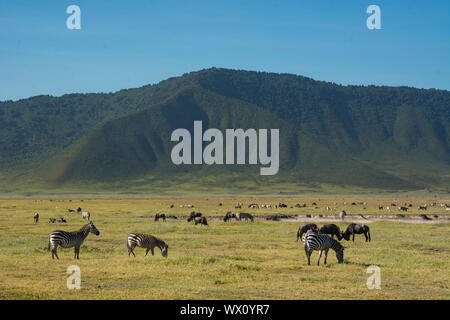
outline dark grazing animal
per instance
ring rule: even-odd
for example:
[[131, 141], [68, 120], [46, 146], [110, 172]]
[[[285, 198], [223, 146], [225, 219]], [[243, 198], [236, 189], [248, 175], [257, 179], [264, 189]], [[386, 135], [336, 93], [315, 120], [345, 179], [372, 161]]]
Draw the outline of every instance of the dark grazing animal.
[[424, 206], [418, 206], [418, 210], [427, 210], [427, 206], [426, 205]]
[[159, 221], [160, 218], [163, 219], [164, 223], [166, 221], [166, 217], [164, 213], [157, 213], [155, 216], [154, 222], [155, 221]]
[[202, 215], [202, 213], [193, 211], [190, 213], [190, 217], [186, 220], [189, 222], [193, 220], [197, 217], [201, 217]]
[[401, 206], [397, 208], [399, 209], [398, 210], [406, 211], [409, 209], [407, 207]]
[[312, 230], [317, 233], [318, 232], [318, 228], [316, 224], [310, 223], [312, 224], [306, 224], [302, 226], [300, 226], [297, 232], [297, 243], [300, 237], [301, 238], [303, 234], [307, 232], [308, 230]]
[[79, 214], [82, 210], [80, 207], [78, 207], [77, 211]]
[[34, 222], [37, 223], [38, 223], [39, 219], [39, 215], [40, 214], [36, 213], [34, 215]]
[[57, 222], [62, 223], [66, 223], [67, 222], [66, 219], [62, 218], [61, 218], [57, 220]]
[[54, 218], [49, 218], [49, 223], [56, 223], [56, 219]]
[[314, 232], [315, 231], [310, 230], [306, 233], [304, 243], [304, 247], [308, 262], [308, 265], [310, 265], [310, 256], [314, 250], [319, 251], [319, 256], [318, 260], [317, 265], [319, 265], [321, 256], [323, 251], [325, 251], [325, 255], [324, 264], [326, 264], [327, 259], [327, 255], [330, 248], [334, 250], [336, 254], [337, 259], [339, 263], [342, 263], [344, 258], [344, 248], [339, 242], [332, 238], [326, 235], [322, 235]]
[[351, 234], [352, 236], [352, 241], [354, 241], [354, 238], [355, 234], [364, 234], [366, 241], [371, 241], [370, 229], [367, 225], [363, 225], [352, 223], [346, 228], [346, 230], [342, 235], [345, 240], [349, 241], [350, 237]]
[[342, 233], [340, 229], [337, 225], [333, 224], [322, 225], [318, 230], [318, 233], [321, 234], [330, 234], [333, 239], [335, 235], [340, 241], [342, 238]]
[[235, 218], [233, 219], [238, 220], [237, 215], [236, 217], [236, 213], [230, 212], [231, 211], [227, 212], [223, 220], [225, 221], [223, 222], [227, 222], [227, 221], [232, 219]]
[[75, 252], [74, 259], [79, 259], [79, 251], [82, 244], [90, 232], [98, 236], [100, 233], [91, 221], [87, 224], [83, 226], [80, 230], [70, 232], [58, 230], [54, 231], [49, 234], [48, 251], [51, 247], [52, 257], [53, 260], [55, 255], [58, 260], [57, 249], [58, 246], [65, 248], [75, 247], [74, 252]]
[[142, 234], [138, 233], [132, 233], [128, 235], [127, 239], [128, 257], [131, 253], [135, 257], [134, 249], [137, 245], [137, 247], [146, 248], [145, 257], [150, 250], [153, 256], [154, 254], [154, 247], [158, 247], [161, 251], [162, 257], [167, 257], [168, 253], [168, 245], [163, 241], [151, 235]]
[[202, 216], [194, 218], [195, 225], [200, 224], [204, 225], [208, 225], [206, 217]]
[[278, 206], [280, 208], [287, 208], [288, 206], [287, 205], [283, 203], [279, 203]]
[[76, 211], [72, 209], [68, 209], [68, 211], [69, 213], [74, 212]]
[[245, 219], [245, 220], [247, 223], [250, 218], [251, 222], [254, 222], [254, 218], [251, 214], [247, 213], [236, 213], [237, 220], [241, 221], [241, 220]]

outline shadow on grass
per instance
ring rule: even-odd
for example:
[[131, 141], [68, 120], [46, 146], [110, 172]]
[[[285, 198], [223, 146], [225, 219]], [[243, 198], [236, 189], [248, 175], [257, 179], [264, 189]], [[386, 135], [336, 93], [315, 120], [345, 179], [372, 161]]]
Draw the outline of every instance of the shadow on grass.
[[355, 262], [349, 261], [344, 259], [344, 260], [343, 264], [354, 265], [366, 267], [368, 267], [372, 265], [375, 265], [379, 267], [381, 267], [383, 266], [379, 264], [365, 263], [359, 262]]

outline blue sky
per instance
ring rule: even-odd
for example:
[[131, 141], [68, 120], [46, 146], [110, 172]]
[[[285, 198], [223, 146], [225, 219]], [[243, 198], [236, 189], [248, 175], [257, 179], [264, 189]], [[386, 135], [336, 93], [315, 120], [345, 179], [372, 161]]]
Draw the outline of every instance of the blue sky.
[[[450, 89], [450, 1], [416, 1], [284, 0], [263, 1], [243, 0], [215, 0], [75, 1], [41, 1], [1, 0], [0, 8], [0, 100], [19, 99], [41, 94], [59, 95], [76, 92], [108, 92], [155, 83], [170, 77], [205, 68], [216, 67], [299, 74], [317, 79], [344, 84], [404, 85], [422, 88]], [[66, 25], [66, 8], [73, 3], [81, 8], [81, 30], [67, 30]], [[381, 30], [368, 30], [366, 26], [367, 8], [371, 3], [381, 7]]]

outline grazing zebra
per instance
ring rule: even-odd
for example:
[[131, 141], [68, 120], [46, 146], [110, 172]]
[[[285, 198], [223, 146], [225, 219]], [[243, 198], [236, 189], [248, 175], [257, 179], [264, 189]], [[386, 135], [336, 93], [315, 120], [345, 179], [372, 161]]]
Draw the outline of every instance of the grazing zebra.
[[163, 257], [167, 257], [168, 253], [168, 245], [163, 241], [151, 235], [142, 234], [138, 233], [132, 233], [128, 235], [127, 241], [128, 255], [132, 253], [135, 258], [134, 248], [137, 246], [142, 248], [146, 248], [145, 257], [150, 250], [153, 256], [154, 254], [154, 248], [155, 246], [159, 248]]
[[82, 219], [90, 220], [90, 212], [82, 212]]
[[34, 222], [37, 223], [38, 223], [39, 219], [39, 215], [40, 214], [36, 213], [34, 215]]
[[53, 260], [55, 255], [58, 260], [57, 249], [58, 245], [65, 248], [75, 247], [74, 252], [75, 252], [74, 259], [79, 259], [79, 251], [82, 244], [90, 232], [98, 236], [100, 233], [91, 221], [87, 224], [83, 226], [80, 230], [76, 231], [69, 232], [58, 230], [54, 231], [49, 234], [48, 251], [51, 247], [52, 255]]
[[321, 256], [323, 251], [325, 251], [325, 255], [324, 264], [326, 264], [328, 251], [331, 247], [336, 253], [336, 256], [339, 263], [343, 263], [344, 253], [344, 247], [337, 241], [326, 235], [318, 234], [311, 230], [309, 230], [306, 234], [304, 238], [304, 247], [308, 262], [308, 265], [310, 265], [310, 256], [314, 250], [320, 251], [318, 260], [317, 265], [319, 265]]

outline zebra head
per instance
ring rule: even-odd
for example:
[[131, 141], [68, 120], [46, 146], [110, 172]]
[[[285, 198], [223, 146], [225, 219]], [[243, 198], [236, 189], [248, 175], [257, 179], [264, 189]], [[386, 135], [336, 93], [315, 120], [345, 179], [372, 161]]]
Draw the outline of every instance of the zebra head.
[[336, 257], [339, 263], [343, 263], [344, 257], [344, 248], [343, 246], [339, 244], [339, 246], [337, 250], [335, 250], [336, 254]]
[[95, 226], [91, 220], [89, 223], [89, 229], [90, 227], [89, 231], [94, 234], [98, 236], [100, 233], [99, 231]]
[[168, 254], [168, 245], [166, 244], [165, 243], [161, 250], [162, 256], [167, 258]]

